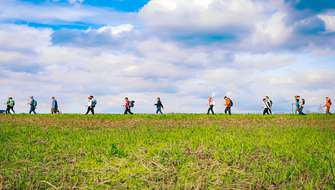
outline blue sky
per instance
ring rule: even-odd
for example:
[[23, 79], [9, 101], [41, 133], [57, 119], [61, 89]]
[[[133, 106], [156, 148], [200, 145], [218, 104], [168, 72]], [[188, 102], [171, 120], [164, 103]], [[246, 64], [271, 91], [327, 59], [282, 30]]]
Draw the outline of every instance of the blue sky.
[[[82, 2], [80, 1], [76, 1], [79, 3], [85, 6], [91, 6], [105, 8], [109, 8], [113, 9], [117, 11], [126, 12], [136, 12], [140, 10], [147, 2], [148, 4], [148, 0], [86, 0]], [[21, 0], [22, 2], [31, 3], [39, 5], [48, 4], [56, 4], [64, 6], [66, 6], [70, 3], [71, 5], [71, 1], [65, 0]]]
[[149, 113], [154, 111], [153, 104], [156, 96], [160, 96], [166, 105], [166, 112], [206, 112], [207, 96], [214, 95], [218, 103], [216, 111], [223, 111], [222, 98], [226, 95], [231, 96], [236, 102], [234, 112], [260, 112], [262, 108], [261, 98], [268, 94], [275, 101], [274, 112], [290, 112], [292, 97], [298, 94], [307, 99], [306, 111], [318, 113], [326, 95], [335, 98], [335, 63], [335, 2], [330, 0], [315, 1], [311, 0], [174, 0], [37, 0], [2, 0], [0, 4], [0, 71], [3, 96], [0, 100], [4, 102], [7, 96], [14, 96], [18, 103], [17, 108], [20, 113], [27, 110], [26, 102], [29, 96], [34, 95], [40, 101], [39, 112], [48, 112], [51, 95], [59, 98], [63, 112], [74, 112], [81, 113], [85, 107], [87, 95], [94, 94], [98, 100], [97, 112], [122, 113], [122, 98], [128, 96], [137, 102], [135, 111]]
[[335, 2], [331, 0], [316, 0], [318, 1], [312, 0], [300, 0], [296, 2], [295, 3], [295, 8], [299, 10], [310, 10], [314, 12], [321, 12], [326, 10], [330, 10], [335, 8]]

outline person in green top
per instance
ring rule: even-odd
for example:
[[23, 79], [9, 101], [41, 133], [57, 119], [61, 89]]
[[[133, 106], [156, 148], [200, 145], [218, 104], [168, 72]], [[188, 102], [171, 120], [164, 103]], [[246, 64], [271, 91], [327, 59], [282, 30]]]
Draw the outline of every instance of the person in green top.
[[6, 104], [7, 105], [6, 114], [11, 114], [11, 110], [14, 114], [15, 113], [14, 109], [15, 103], [14, 99], [11, 97], [9, 97]]

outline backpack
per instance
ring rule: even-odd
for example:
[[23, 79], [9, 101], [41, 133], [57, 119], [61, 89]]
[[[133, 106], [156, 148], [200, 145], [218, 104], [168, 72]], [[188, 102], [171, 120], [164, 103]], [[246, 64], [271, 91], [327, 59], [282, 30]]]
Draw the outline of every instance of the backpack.
[[97, 102], [94, 98], [92, 101], [92, 106], [95, 107], [97, 103]]
[[54, 108], [58, 108], [58, 103], [55, 99], [54, 106]]
[[8, 102], [7, 100], [7, 105], [13, 107], [14, 107], [15, 103], [15, 101], [13, 100], [9, 100]]
[[129, 102], [129, 107], [134, 107], [135, 100], [134, 102], [133, 100]]
[[302, 99], [302, 105], [305, 105], [305, 99]]
[[34, 100], [33, 99], [32, 106], [36, 107], [37, 106], [37, 102], [38, 101]]
[[233, 107], [234, 105], [233, 101], [230, 99], [230, 106]]

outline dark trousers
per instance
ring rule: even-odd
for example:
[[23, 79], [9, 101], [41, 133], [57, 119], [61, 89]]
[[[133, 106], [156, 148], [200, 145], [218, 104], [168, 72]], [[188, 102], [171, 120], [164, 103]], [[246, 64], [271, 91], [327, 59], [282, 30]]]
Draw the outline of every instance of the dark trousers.
[[94, 109], [94, 107], [89, 106], [87, 110], [86, 115], [89, 114], [90, 111], [93, 115], [95, 114]]
[[210, 112], [214, 115], [215, 114], [213, 109], [214, 107], [214, 105], [210, 105], [208, 109], [207, 115], [208, 114], [210, 114]]
[[59, 112], [58, 108], [51, 108], [51, 114], [55, 114], [59, 113]]
[[126, 108], [124, 112], [124, 114], [129, 114], [127, 113], [132, 114], [133, 114], [130, 109], [131, 108]]
[[268, 115], [271, 114], [271, 110], [268, 108], [264, 108], [263, 115], [268, 114]]
[[299, 115], [305, 115], [307, 114], [303, 113], [304, 106], [303, 108], [302, 105], [299, 109]]
[[36, 106], [31, 106], [30, 109], [29, 114], [33, 113], [36, 114], [36, 113], [35, 109], [36, 111]]
[[226, 107], [225, 110], [225, 114], [227, 114], [231, 115], [231, 107]]
[[326, 109], [326, 114], [332, 115], [331, 114], [330, 109], [331, 108], [327, 106]]
[[157, 107], [156, 114], [161, 113], [159, 114], [163, 114], [162, 109], [161, 107]]
[[11, 109], [14, 114], [15, 112], [12, 106], [7, 106], [6, 113], [7, 114], [11, 114], [11, 111], [10, 113]]

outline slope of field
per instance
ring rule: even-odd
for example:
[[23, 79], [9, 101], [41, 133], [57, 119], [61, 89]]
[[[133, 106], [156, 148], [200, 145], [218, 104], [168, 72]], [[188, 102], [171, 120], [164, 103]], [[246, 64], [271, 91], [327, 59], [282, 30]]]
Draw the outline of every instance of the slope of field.
[[235, 115], [231, 116], [215, 115], [217, 116], [176, 114], [159, 116], [153, 115], [135, 115], [131, 116], [115, 115], [97, 115], [93, 116], [73, 115], [44, 115], [32, 116], [26, 115], [0, 116], [0, 189], [187, 189], [325, 189], [335, 189], [335, 116], [315, 115], [302, 116], [288, 115], [263, 116], [259, 115]]

